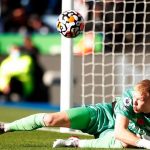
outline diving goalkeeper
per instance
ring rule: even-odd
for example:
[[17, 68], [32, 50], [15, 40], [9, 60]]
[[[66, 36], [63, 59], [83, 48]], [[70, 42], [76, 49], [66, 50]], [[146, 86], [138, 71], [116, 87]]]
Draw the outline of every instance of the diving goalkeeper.
[[73, 108], [65, 111], [54, 113], [45, 113], [35, 114], [10, 123], [0, 124], [0, 129], [1, 133], [4, 133], [14, 131], [25, 131], [34, 130], [38, 128], [45, 127], [66, 127], [81, 130], [81, 131], [89, 134], [94, 135], [95, 139], [86, 140], [79, 139], [75, 137], [70, 138], [65, 140], [59, 139], [54, 142], [53, 147], [65, 147], [98, 148], [113, 148], [136, 147], [145, 148], [150, 149], [150, 138], [149, 140], [150, 132], [150, 80], [146, 79], [141, 81], [131, 88], [126, 89], [121, 97], [115, 98], [114, 102], [110, 103], [102, 103], [104, 104], [99, 103], [94, 105], [89, 105], [81, 107]]

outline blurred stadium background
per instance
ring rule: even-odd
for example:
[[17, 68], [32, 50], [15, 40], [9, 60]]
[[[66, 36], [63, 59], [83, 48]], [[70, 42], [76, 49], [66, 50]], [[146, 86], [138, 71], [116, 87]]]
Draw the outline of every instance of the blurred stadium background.
[[[38, 61], [42, 67], [44, 71], [42, 81], [45, 85], [48, 91], [48, 95], [47, 99], [38, 100], [38, 102], [47, 102], [52, 105], [57, 105], [59, 108], [60, 92], [60, 34], [56, 30], [56, 21], [58, 16], [61, 12], [61, 0], [53, 1], [55, 0], [44, 0], [41, 6], [41, 2], [37, 2], [36, 0], [13, 0], [15, 1], [7, 0], [2, 0], [0, 4], [1, 8], [0, 9], [1, 13], [0, 22], [0, 63], [7, 57], [9, 53], [9, 49], [12, 44], [16, 44], [22, 46], [24, 42], [24, 38], [27, 36], [31, 36], [33, 44], [39, 49]], [[74, 75], [74, 81], [75, 85], [74, 93], [75, 105], [79, 105], [81, 100], [81, 79], [80, 75], [81, 69], [81, 57], [76, 57], [74, 61], [75, 68]], [[78, 37], [75, 41], [76, 44], [82, 37]], [[1, 101], [3, 101], [3, 97], [1, 97]], [[39, 25], [39, 27], [36, 27], [36, 24]]]

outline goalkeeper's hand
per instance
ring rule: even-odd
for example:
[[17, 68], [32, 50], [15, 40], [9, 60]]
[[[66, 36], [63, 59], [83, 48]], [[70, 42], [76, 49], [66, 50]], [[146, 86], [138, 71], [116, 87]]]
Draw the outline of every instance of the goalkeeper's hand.
[[146, 148], [146, 149], [150, 149], [150, 137], [145, 135], [141, 137], [143, 138], [139, 140], [136, 144], [137, 147]]

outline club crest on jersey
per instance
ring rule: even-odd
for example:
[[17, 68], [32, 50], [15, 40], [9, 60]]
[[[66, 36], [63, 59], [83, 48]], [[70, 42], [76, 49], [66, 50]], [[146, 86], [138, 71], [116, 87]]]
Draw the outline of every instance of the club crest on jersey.
[[132, 102], [130, 98], [129, 97], [125, 97], [123, 100], [125, 106], [128, 107], [130, 106]]

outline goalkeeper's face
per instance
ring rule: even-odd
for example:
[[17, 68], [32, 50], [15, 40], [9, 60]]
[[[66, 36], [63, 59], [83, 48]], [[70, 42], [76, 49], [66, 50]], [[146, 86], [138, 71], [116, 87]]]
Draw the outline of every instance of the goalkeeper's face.
[[150, 104], [150, 96], [148, 96], [145, 94], [138, 91], [136, 91], [134, 92], [133, 101], [133, 109], [135, 113], [150, 113], [150, 106], [149, 108]]

